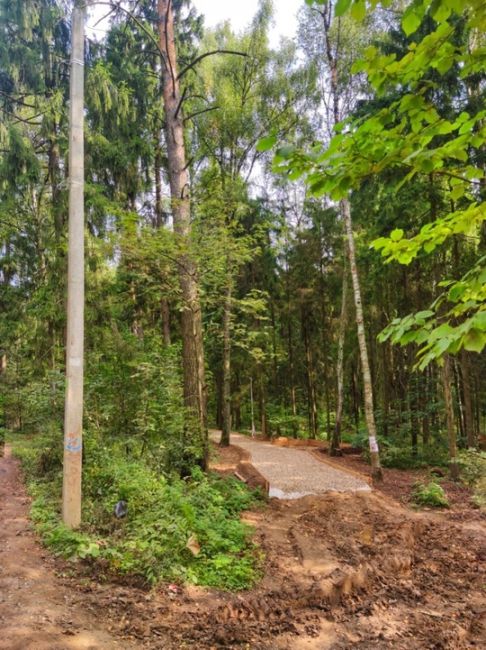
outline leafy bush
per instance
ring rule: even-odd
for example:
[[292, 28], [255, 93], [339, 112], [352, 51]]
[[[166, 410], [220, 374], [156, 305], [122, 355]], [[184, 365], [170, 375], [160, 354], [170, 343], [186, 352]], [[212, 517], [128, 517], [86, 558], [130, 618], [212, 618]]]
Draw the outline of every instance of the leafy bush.
[[460, 468], [461, 479], [470, 487], [474, 487], [482, 479], [486, 478], [486, 452], [473, 449], [459, 451], [457, 462]]
[[482, 509], [486, 509], [486, 476], [482, 476], [477, 482], [474, 487], [474, 494], [472, 500], [478, 507]]
[[382, 447], [381, 463], [385, 467], [401, 469], [420, 469], [432, 465], [447, 466], [447, 453], [445, 449], [438, 447], [432, 447], [421, 449], [414, 455], [411, 447], [400, 447], [392, 445], [387, 445]]
[[442, 487], [437, 482], [432, 481], [426, 484], [422, 483], [417, 483], [414, 488], [411, 496], [416, 504], [435, 507], [449, 507], [449, 503]]
[[298, 415], [294, 415], [281, 406], [270, 405], [268, 407], [268, 422], [270, 430], [274, 436], [283, 436], [291, 438], [307, 438], [309, 433], [307, 418]]
[[[67, 530], [60, 522], [61, 471], [53, 466], [39, 463], [39, 453], [52, 448], [49, 439], [38, 436], [30, 440], [17, 438], [15, 452], [21, 457], [34, 499], [32, 517], [45, 544], [64, 557], [102, 560], [114, 571], [138, 576], [153, 584], [160, 580], [182, 581], [235, 590], [249, 587], [258, 577], [259, 554], [250, 537], [251, 528], [240, 521], [240, 513], [257, 502], [257, 496], [236, 479], [207, 475], [196, 468], [185, 481], [177, 476], [163, 476], [140, 460], [129, 458], [114, 446], [103, 445], [101, 440], [91, 435], [86, 438], [83, 483], [83, 525], [80, 531]], [[115, 504], [121, 499], [128, 503], [128, 515], [123, 519], [116, 519], [113, 514]]]
[[464, 450], [459, 453], [457, 462], [460, 468], [460, 472], [461, 478], [467, 485], [473, 489], [474, 493], [472, 500], [479, 508], [486, 508], [486, 452], [482, 451], [477, 451], [473, 449]]

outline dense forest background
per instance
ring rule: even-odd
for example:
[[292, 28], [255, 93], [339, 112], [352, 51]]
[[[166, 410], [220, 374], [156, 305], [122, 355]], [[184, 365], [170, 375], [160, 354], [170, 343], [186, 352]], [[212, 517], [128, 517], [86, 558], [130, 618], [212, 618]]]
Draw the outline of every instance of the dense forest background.
[[[225, 430], [252, 430], [252, 404], [255, 428], [268, 436], [318, 437], [364, 444], [368, 435], [364, 396], [372, 389], [377, 434], [382, 450], [382, 463], [404, 466], [447, 461], [452, 426], [459, 447], [476, 447], [486, 428], [486, 358], [479, 353], [484, 345], [484, 321], [458, 346], [445, 329], [436, 338], [439, 348], [419, 368], [416, 355], [421, 343], [405, 328], [379, 336], [392, 320], [418, 313], [453, 331], [483, 299], [486, 232], [480, 218], [471, 222], [469, 231], [447, 232], [439, 243], [405, 260], [386, 262], [372, 242], [391, 235], [393, 241], [420, 233], [423, 226], [484, 199], [484, 79], [484, 70], [472, 66], [465, 74], [455, 60], [426, 69], [419, 97], [434, 106], [436, 119], [450, 123], [479, 116], [465, 133], [473, 135], [456, 157], [469, 180], [457, 179], [456, 169], [425, 164], [409, 179], [399, 166], [378, 166], [346, 198], [354, 236], [355, 264], [349, 262], [345, 207], [331, 194], [310, 190], [301, 172], [275, 173], [273, 143], [281, 147], [279, 163], [299, 149], [330, 143], [337, 122], [372, 118], [407, 95], [414, 80], [380, 86], [356, 61], [367, 57], [379, 62], [377, 68], [403, 56], [437, 29], [433, 16], [426, 12], [407, 36], [400, 25], [408, 4], [397, 0], [358, 21], [351, 15], [336, 16], [334, 3], [302, 3], [296, 41], [282, 40], [278, 49], [269, 48], [268, 33], [275, 4], [263, 0], [253, 22], [241, 33], [234, 33], [228, 23], [209, 30], [187, 0], [174, 1], [179, 78], [190, 196], [191, 234], [183, 238], [174, 232], [160, 67], [157, 3], [152, 0], [106, 5], [111, 21], [104, 37], [86, 44], [86, 288], [85, 423], [88, 439], [109, 441], [132, 457], [146, 456], [159, 470], [185, 473], [205, 455], [206, 441], [188, 416], [183, 387], [181, 318], [187, 308], [178, 278], [187, 271], [198, 285], [204, 340], [206, 426]], [[69, 4], [52, 0], [0, 1], [0, 416], [6, 429], [48, 433], [61, 440], [64, 387], [68, 188], [68, 125], [70, 21]], [[484, 49], [484, 38], [460, 15], [451, 20], [446, 42], [453, 48]], [[444, 281], [462, 282], [475, 277], [476, 302], [451, 316]], [[351, 271], [359, 274], [371, 387], [365, 386]], [[458, 135], [445, 127], [436, 136], [444, 148]], [[409, 128], [414, 135], [426, 122]]]

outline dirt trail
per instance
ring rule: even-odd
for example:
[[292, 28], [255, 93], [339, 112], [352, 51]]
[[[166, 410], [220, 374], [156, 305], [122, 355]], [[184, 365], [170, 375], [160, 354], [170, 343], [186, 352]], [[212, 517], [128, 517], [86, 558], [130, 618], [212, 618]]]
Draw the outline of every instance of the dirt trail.
[[13, 458], [7, 445], [4, 457], [0, 459], [0, 650], [127, 650], [134, 647], [130, 642], [115, 640], [100, 624], [93, 611], [87, 611], [73, 601], [73, 592], [63, 585], [56, 576], [52, 564], [35, 539], [28, 519], [29, 501], [21, 482], [18, 462]]
[[[357, 476], [334, 467], [315, 458], [309, 451], [300, 449], [280, 447], [264, 441], [253, 439], [241, 434], [231, 433], [231, 443], [245, 450], [250, 454], [251, 462], [270, 484], [269, 496], [284, 499], [298, 498], [309, 495], [317, 495], [326, 493], [330, 491], [347, 492], [370, 491], [370, 485]], [[210, 437], [215, 441], [219, 441], [220, 432], [212, 432]]]

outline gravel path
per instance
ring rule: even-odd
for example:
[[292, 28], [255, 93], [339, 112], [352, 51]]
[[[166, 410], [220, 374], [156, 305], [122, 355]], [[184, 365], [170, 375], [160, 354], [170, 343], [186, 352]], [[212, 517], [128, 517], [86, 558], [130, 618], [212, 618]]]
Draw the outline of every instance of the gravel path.
[[[279, 447], [270, 443], [254, 440], [241, 434], [231, 433], [231, 443], [244, 449], [250, 453], [252, 465], [268, 480], [270, 485], [269, 496], [287, 499], [291, 499], [312, 494], [320, 494], [330, 491], [348, 492], [359, 491], [370, 491], [370, 486], [364, 481], [346, 472], [342, 471], [316, 459], [309, 451], [293, 448]], [[219, 434], [215, 434], [214, 439], [219, 440]]]

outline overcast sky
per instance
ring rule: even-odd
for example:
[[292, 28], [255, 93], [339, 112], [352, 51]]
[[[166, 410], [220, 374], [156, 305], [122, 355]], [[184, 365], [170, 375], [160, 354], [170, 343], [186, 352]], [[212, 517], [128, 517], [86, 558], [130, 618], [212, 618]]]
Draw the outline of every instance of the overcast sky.
[[[239, 31], [247, 26], [256, 12], [258, 5], [258, 0], [192, 0], [197, 10], [205, 16], [205, 26], [213, 26], [221, 21], [230, 20], [235, 31]], [[281, 36], [294, 37], [296, 28], [296, 15], [299, 7], [303, 4], [303, 0], [274, 0], [275, 14], [274, 18], [275, 24], [270, 34], [270, 41], [273, 46], [277, 45]], [[107, 6], [98, 6], [93, 9], [87, 23], [87, 32], [89, 37], [100, 37], [104, 31], [105, 24], [101, 23], [93, 30], [95, 23], [107, 13]]]

